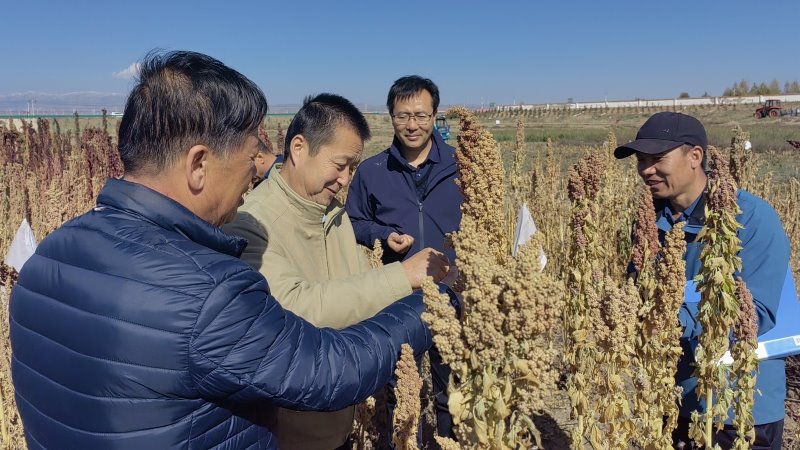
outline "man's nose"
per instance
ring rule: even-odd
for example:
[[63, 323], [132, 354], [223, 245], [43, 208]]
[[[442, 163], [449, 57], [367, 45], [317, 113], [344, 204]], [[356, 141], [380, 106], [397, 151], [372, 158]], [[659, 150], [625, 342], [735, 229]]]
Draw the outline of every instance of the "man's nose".
[[340, 175], [337, 181], [340, 185], [342, 187], [346, 187], [349, 183], [352, 178], [352, 172], [351, 170], [347, 170], [340, 174]]

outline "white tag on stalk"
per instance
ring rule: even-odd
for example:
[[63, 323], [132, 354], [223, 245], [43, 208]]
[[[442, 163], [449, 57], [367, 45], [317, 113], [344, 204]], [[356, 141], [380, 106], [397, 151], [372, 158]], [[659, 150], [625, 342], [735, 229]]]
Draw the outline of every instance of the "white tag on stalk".
[[35, 252], [37, 244], [33, 231], [26, 219], [23, 219], [12, 241], [5, 259], [5, 264], [13, 267], [19, 273], [25, 263]]
[[[523, 203], [518, 211], [512, 255], [515, 256], [518, 254], [519, 248], [530, 240], [537, 230], [535, 223], [529, 210], [527, 204]], [[547, 258], [542, 248], [540, 248], [540, 254], [539, 258], [540, 266], [540, 271], [543, 271], [547, 262]]]

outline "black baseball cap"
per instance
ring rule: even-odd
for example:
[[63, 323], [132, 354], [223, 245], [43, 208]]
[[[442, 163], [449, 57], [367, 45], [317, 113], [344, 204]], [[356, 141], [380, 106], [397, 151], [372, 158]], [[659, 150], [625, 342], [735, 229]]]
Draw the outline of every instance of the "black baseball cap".
[[700, 121], [693, 117], [685, 114], [674, 112], [660, 112], [653, 115], [642, 125], [637, 134], [635, 140], [616, 148], [613, 155], [618, 159], [625, 158], [637, 152], [649, 154], [659, 154], [673, 149], [685, 144], [702, 147], [705, 152], [707, 148], [707, 136], [704, 128]]

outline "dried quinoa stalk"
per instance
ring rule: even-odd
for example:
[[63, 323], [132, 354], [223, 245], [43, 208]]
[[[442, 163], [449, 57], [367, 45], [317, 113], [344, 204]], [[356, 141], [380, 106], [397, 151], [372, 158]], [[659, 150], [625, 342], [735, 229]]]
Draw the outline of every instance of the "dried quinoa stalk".
[[403, 344], [401, 348], [401, 356], [396, 365], [395, 374], [397, 378], [397, 384], [395, 388], [395, 394], [397, 402], [393, 417], [393, 444], [397, 450], [417, 450], [417, 432], [421, 410], [420, 394], [422, 387], [422, 383], [416, 363], [414, 359], [413, 350], [408, 344]]

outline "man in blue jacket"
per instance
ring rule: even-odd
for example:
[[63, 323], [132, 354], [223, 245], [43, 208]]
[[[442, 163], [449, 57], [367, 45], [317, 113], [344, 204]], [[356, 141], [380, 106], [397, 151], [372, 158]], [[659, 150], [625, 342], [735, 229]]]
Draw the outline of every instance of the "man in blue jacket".
[[29, 449], [276, 449], [266, 405], [307, 410], [338, 410], [364, 399], [389, 380], [402, 343], [408, 342], [418, 353], [428, 347], [431, 339], [419, 317], [423, 305], [418, 295], [399, 300], [374, 317], [341, 331], [315, 328], [276, 303], [263, 277], [238, 258], [247, 242], [225, 234], [217, 227], [233, 217], [255, 172], [254, 159], [258, 149], [257, 129], [268, 109], [263, 93], [250, 80], [208, 56], [190, 52], [150, 55], [142, 64], [139, 79], [128, 99], [119, 130], [119, 151], [126, 171], [123, 179], [110, 179], [98, 196], [96, 208], [67, 223], [44, 239], [22, 270], [10, 302], [13, 383]]
[[[697, 319], [699, 294], [695, 292], [693, 280], [701, 268], [700, 258], [701, 243], [695, 241], [704, 223], [706, 183], [705, 162], [707, 146], [706, 131], [695, 117], [673, 112], [661, 112], [650, 117], [640, 129], [635, 140], [615, 149], [617, 159], [636, 155], [638, 172], [653, 194], [660, 239], [678, 222], [685, 222], [687, 248], [684, 258], [686, 264], [687, 294], [679, 315], [684, 331], [681, 342], [684, 353], [679, 365], [676, 380], [683, 392], [679, 423], [673, 440], [687, 442], [691, 411], [703, 409], [705, 405], [698, 401], [695, 389], [698, 381], [693, 375], [694, 352], [701, 329]], [[740, 189], [737, 193], [737, 202], [741, 212], [735, 219], [743, 226], [738, 232], [742, 248], [738, 255], [742, 261], [742, 271], [738, 273], [752, 293], [758, 316], [758, 334], [762, 335], [774, 327], [781, 292], [788, 270], [790, 245], [776, 211], [764, 200]], [[780, 449], [782, 440], [786, 379], [783, 359], [770, 359], [759, 363], [753, 412], [756, 434], [753, 449]], [[723, 448], [730, 448], [735, 437], [735, 431], [729, 424], [715, 438]]]
[[439, 102], [439, 89], [431, 80], [417, 76], [406, 76], [397, 80], [389, 91], [387, 103], [395, 133], [392, 145], [386, 150], [366, 160], [359, 165], [348, 192], [346, 210], [352, 221], [357, 240], [361, 244], [371, 247], [377, 238], [385, 248], [383, 259], [385, 264], [406, 259], [423, 248], [430, 247], [445, 253], [451, 262], [456, 260], [453, 250], [444, 246], [445, 234], [458, 230], [461, 217], [462, 194], [455, 183], [457, 172], [454, 148], [444, 142], [434, 128]]
[[[456, 260], [454, 250], [444, 245], [445, 235], [458, 229], [461, 218], [462, 194], [455, 182], [457, 171], [454, 148], [444, 142], [434, 126], [439, 104], [439, 89], [430, 79], [414, 75], [403, 77], [395, 81], [388, 94], [387, 103], [395, 133], [391, 146], [386, 150], [362, 162], [358, 167], [348, 192], [346, 211], [350, 217], [357, 240], [360, 244], [371, 247], [377, 238], [384, 246], [383, 264], [404, 260], [427, 247], [443, 252], [452, 263]], [[430, 351], [433, 387], [436, 400], [438, 433], [443, 436], [452, 436], [452, 422], [447, 405], [447, 383], [450, 368], [442, 364], [437, 350]]]

